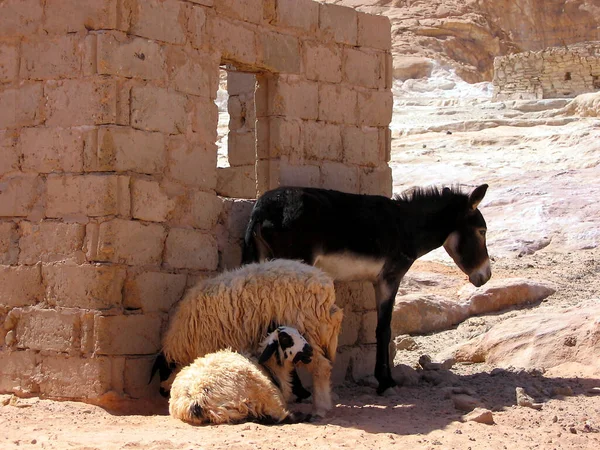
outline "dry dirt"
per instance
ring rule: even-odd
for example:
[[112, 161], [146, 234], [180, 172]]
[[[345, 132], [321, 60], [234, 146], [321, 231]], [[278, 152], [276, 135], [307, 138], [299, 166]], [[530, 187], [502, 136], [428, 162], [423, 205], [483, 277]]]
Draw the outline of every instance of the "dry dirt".
[[[96, 406], [80, 403], [0, 397], [5, 405], [0, 407], [0, 449], [31, 448], [68, 449], [169, 449], [224, 448], [239, 449], [314, 448], [386, 449], [390, 448], [447, 449], [600, 449], [600, 397], [589, 393], [590, 388], [600, 388], [600, 373], [584, 365], [567, 364], [549, 371], [512, 369], [496, 370], [483, 364], [458, 364], [438, 377], [428, 377], [417, 384], [400, 388], [395, 396], [377, 397], [372, 387], [352, 384], [335, 388], [336, 405], [328, 417], [315, 423], [267, 427], [251, 423], [237, 425], [193, 427], [168, 417], [165, 405], [158, 411], [140, 405], [138, 410], [122, 416]], [[488, 99], [450, 98], [461, 86], [439, 79], [447, 88], [428, 100], [421, 90], [411, 98], [408, 86], [396, 86], [393, 160], [395, 192], [413, 184], [460, 183], [471, 185], [487, 182], [491, 185], [481, 209], [488, 223], [488, 245], [493, 262], [494, 279], [516, 277], [555, 282], [559, 290], [540, 304], [483, 317], [473, 317], [451, 330], [414, 338], [415, 349], [399, 351], [395, 362], [414, 366], [421, 354], [433, 355], [487, 331], [494, 323], [531, 310], [553, 311], [599, 300], [600, 287], [600, 208], [597, 201], [600, 190], [600, 127], [598, 119], [564, 116], [562, 122], [549, 125], [538, 122], [540, 111], [557, 107], [544, 103], [516, 105], [491, 103]], [[436, 251], [419, 261], [409, 273], [401, 290], [440, 293], [452, 298], [466, 280], [443, 253]], [[465, 412], [458, 410], [447, 394], [450, 386], [466, 391], [493, 412], [494, 425], [464, 421]], [[515, 389], [520, 386], [545, 394], [541, 410], [516, 405]], [[452, 282], [419, 284], [412, 274], [431, 272]], [[425, 86], [429, 95], [438, 88]], [[556, 388], [569, 395], [556, 395]], [[308, 410], [308, 403], [297, 406]]]
[[[443, 386], [422, 380], [417, 386], [401, 388], [394, 397], [380, 397], [368, 386], [348, 385], [335, 388], [336, 406], [327, 418], [315, 423], [269, 427], [251, 423], [237, 425], [196, 427], [185, 424], [166, 415], [166, 407], [152, 415], [118, 415], [96, 406], [81, 403], [31, 399], [15, 399], [9, 404], [0, 408], [0, 448], [93, 449], [179, 449], [224, 448], [233, 449], [328, 448], [375, 449], [402, 448], [447, 449], [600, 449], [600, 396], [589, 395], [589, 389], [600, 385], [600, 373], [587, 373], [584, 367], [565, 368], [564, 373], [553, 371], [551, 376], [542, 376], [533, 371], [509, 370], [490, 375], [492, 368], [482, 364], [454, 366], [449, 384], [471, 391], [493, 414], [494, 426], [464, 421], [465, 412], [458, 410], [447, 397], [448, 381]], [[597, 295], [600, 289], [600, 251], [593, 249], [571, 254], [541, 253], [512, 260], [496, 260], [494, 277], [514, 276], [549, 279], [561, 285], [559, 291], [537, 308], [555, 308]], [[488, 328], [489, 323], [520, 312], [513, 311], [491, 317], [489, 321], [473, 318], [453, 330], [425, 337], [417, 337], [418, 348], [412, 352], [403, 351], [407, 363], [424, 353], [430, 353]], [[515, 387], [533, 386], [546, 391], [558, 386], [571, 388], [573, 395], [554, 397], [543, 403], [542, 410], [516, 406]], [[416, 266], [420, 270], [441, 269], [439, 264], [422, 263]], [[446, 274], [460, 276], [453, 268], [446, 268]], [[298, 407], [306, 411], [310, 405], [303, 404]]]

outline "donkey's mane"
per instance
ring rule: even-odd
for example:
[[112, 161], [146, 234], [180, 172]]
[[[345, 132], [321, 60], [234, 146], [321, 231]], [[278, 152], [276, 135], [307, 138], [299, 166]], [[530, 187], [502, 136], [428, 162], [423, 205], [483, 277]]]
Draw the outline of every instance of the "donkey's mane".
[[[465, 197], [468, 195], [461, 191], [459, 186], [455, 185], [450, 187], [439, 187], [435, 186], [421, 187], [412, 187], [398, 194], [394, 195], [394, 200], [404, 203], [430, 203], [428, 202], [441, 199], [450, 193], [454, 197]], [[449, 191], [444, 192], [445, 188]]]

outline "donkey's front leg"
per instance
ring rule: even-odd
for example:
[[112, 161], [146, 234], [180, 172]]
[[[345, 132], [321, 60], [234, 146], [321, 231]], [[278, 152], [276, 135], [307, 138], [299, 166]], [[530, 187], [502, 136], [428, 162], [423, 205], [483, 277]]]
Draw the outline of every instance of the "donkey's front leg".
[[391, 373], [391, 368], [389, 358], [389, 346], [391, 339], [391, 322], [395, 298], [401, 277], [395, 277], [391, 278], [382, 278], [375, 283], [377, 309], [376, 346], [376, 354], [375, 377], [379, 384], [377, 391], [378, 394], [382, 394], [388, 389], [397, 385], [393, 379]]

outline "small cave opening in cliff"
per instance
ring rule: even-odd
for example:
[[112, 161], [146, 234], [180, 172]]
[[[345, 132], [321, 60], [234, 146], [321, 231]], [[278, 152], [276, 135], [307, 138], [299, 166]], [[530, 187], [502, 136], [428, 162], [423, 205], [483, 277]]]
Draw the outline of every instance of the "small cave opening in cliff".
[[570, 81], [571, 79], [571, 72], [565, 72], [564, 79], [564, 81]]

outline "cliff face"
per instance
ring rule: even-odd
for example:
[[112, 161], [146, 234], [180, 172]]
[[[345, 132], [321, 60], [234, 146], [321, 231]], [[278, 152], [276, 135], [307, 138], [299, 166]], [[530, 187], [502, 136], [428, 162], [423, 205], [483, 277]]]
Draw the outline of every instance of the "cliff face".
[[495, 28], [505, 33], [508, 40], [522, 51], [529, 50], [537, 51], [547, 47], [565, 45], [581, 42], [598, 40], [600, 36], [600, 0], [479, 0], [477, 4], [483, 14]]
[[414, 62], [422, 62], [423, 57], [433, 59], [455, 67], [459, 75], [469, 82], [488, 81], [492, 79], [494, 57], [507, 54], [600, 39], [600, 0], [324, 0], [328, 2], [354, 7], [362, 11], [386, 15], [391, 18], [394, 60], [400, 77], [402, 68]]

